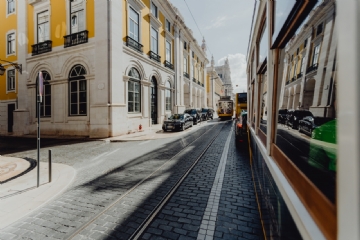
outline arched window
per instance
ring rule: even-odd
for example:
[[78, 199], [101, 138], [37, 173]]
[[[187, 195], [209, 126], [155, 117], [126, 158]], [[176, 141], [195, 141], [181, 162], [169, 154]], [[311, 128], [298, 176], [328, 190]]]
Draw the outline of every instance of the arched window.
[[136, 113], [141, 112], [141, 92], [140, 75], [138, 71], [134, 68], [131, 68], [128, 74], [130, 77], [128, 84], [128, 112], [131, 113]]
[[85, 74], [86, 76], [86, 70], [82, 65], [78, 64], [73, 67], [70, 71], [69, 76], [69, 115], [73, 116], [80, 115], [87, 115], [87, 82], [84, 76]]
[[165, 91], [166, 108], [167, 111], [171, 111], [172, 109], [172, 94], [171, 85], [169, 81], [167, 81], [165, 85], [166, 88]]
[[[43, 84], [44, 85], [43, 92], [42, 102], [40, 104], [40, 117], [51, 117], [51, 86], [49, 83], [51, 79], [51, 77], [47, 71], [41, 71], [43, 76], [44, 81]], [[38, 90], [38, 77], [40, 76], [37, 76], [36, 81], [36, 104], [39, 91]], [[36, 110], [36, 117], [38, 116], [37, 111], [37, 107]]]

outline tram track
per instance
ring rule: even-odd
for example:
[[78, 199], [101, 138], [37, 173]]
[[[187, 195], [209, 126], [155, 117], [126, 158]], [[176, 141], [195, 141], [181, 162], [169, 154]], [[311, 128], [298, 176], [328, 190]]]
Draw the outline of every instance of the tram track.
[[[193, 144], [214, 129], [218, 125], [216, 124], [203, 133], [191, 142], [185, 146], [178, 152], [161, 165], [151, 173], [141, 180], [131, 188], [111, 203], [101, 211], [94, 216], [88, 221], [83, 224], [74, 232], [64, 238], [65, 239], [72, 239], [81, 233], [85, 229], [93, 223], [102, 216], [111, 210], [114, 206], [118, 204], [128, 196], [133, 193], [138, 189], [146, 182], [158, 174], [173, 160], [181, 154], [182, 154], [189, 150]], [[219, 128], [217, 133], [210, 140], [202, 151], [190, 165], [188, 168], [162, 198], [149, 214], [135, 230], [132, 234], [129, 239], [138, 239], [158, 213], [175, 192], [184, 180], [206, 152], [214, 141], [218, 136], [220, 134], [224, 124], [220, 124], [223, 125]]]

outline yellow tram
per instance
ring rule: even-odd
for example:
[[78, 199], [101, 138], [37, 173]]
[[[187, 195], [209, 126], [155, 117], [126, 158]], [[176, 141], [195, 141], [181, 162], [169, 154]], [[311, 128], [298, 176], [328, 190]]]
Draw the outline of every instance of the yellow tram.
[[217, 111], [218, 117], [222, 120], [231, 119], [233, 115], [233, 100], [229, 97], [231, 96], [221, 96], [219, 100], [218, 101], [218, 107]]

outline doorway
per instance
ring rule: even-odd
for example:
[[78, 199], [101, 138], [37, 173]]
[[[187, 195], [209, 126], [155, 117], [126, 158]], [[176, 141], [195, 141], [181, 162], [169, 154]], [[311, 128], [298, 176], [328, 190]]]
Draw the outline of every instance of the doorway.
[[15, 104], [8, 104], [8, 131], [9, 133], [13, 132], [13, 122], [14, 124], [13, 112], [15, 109]]
[[151, 105], [151, 114], [152, 124], [157, 124], [157, 81], [155, 77], [153, 75], [151, 82], [151, 95], [150, 93], [151, 101], [150, 99]]

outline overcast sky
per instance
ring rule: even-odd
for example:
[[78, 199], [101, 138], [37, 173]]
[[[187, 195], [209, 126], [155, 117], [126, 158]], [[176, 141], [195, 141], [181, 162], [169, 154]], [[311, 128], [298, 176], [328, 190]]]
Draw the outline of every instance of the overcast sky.
[[[185, 20], [186, 25], [192, 30], [195, 37], [201, 46], [202, 40], [202, 35], [204, 36], [208, 47], [207, 57], [210, 63], [212, 53], [216, 65], [222, 65], [227, 56], [230, 64], [232, 83], [233, 81], [234, 92], [239, 92], [246, 91], [246, 57], [254, 4], [254, 0], [170, 0], [174, 6], [178, 8]], [[187, 7], [188, 5], [198, 25], [198, 29]]]

